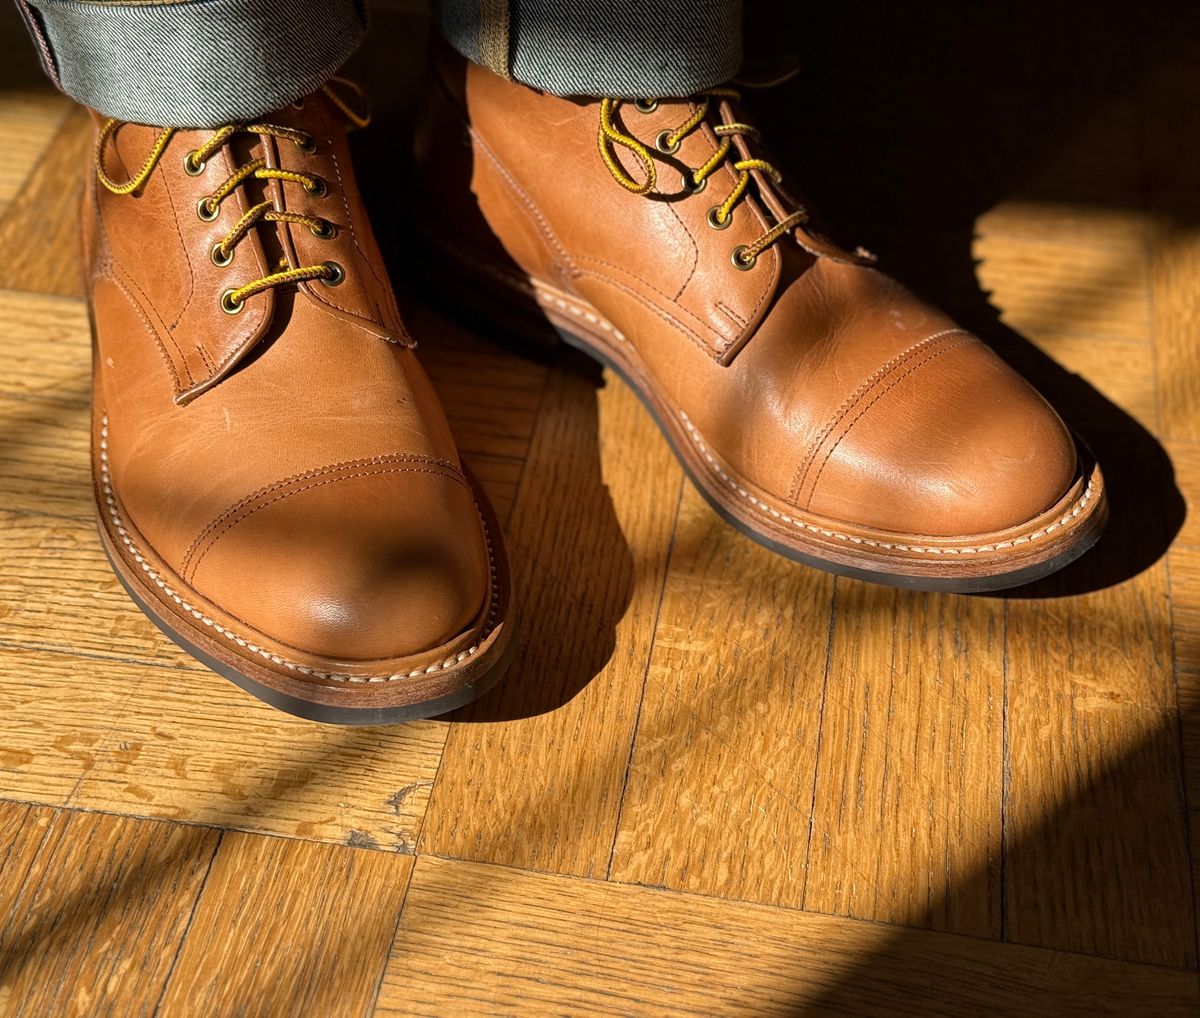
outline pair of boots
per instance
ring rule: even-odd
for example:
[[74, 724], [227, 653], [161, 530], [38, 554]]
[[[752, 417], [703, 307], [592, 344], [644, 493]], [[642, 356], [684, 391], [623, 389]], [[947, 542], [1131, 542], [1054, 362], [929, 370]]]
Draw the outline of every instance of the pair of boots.
[[[354, 96], [335, 80], [289, 109], [215, 131], [162, 129], [98, 119], [97, 160], [85, 193], [84, 240], [94, 333], [94, 474], [101, 535], [114, 569], [138, 605], [174, 640], [211, 667], [276, 707], [313, 720], [362, 725], [431, 716], [465, 703], [498, 681], [513, 651], [515, 619], [501, 534], [484, 493], [460, 461], [448, 426], [400, 316], [352, 174], [345, 127], [357, 121]], [[1062, 567], [1097, 540], [1106, 515], [1101, 474], [1045, 401], [977, 339], [876, 269], [866, 251], [846, 252], [817, 233], [762, 150], [732, 88], [661, 101], [567, 100], [514, 83], [439, 50], [415, 138], [419, 243], [433, 282], [461, 304], [505, 322], [554, 327], [564, 339], [616, 370], [644, 401], [692, 480], [718, 513], [749, 537], [799, 562], [879, 582], [932, 590], [979, 591], [1024, 583]]]

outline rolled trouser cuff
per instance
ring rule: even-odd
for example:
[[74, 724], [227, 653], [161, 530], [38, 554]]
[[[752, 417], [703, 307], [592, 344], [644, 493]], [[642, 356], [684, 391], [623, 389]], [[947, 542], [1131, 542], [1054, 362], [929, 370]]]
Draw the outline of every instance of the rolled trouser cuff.
[[742, 58], [742, 0], [584, 0], [565, 4], [559, 0], [440, 0], [437, 12], [439, 27], [449, 43], [465, 57], [513, 80], [562, 96], [638, 98], [682, 97], [727, 81], [738, 72]]
[[362, 40], [367, 24], [365, 8], [359, 0], [177, 0], [173, 2], [99, 3], [74, 0], [19, 0], [51, 76], [65, 93], [108, 116], [132, 122], [183, 127], [214, 127], [259, 116], [313, 92], [350, 57]]

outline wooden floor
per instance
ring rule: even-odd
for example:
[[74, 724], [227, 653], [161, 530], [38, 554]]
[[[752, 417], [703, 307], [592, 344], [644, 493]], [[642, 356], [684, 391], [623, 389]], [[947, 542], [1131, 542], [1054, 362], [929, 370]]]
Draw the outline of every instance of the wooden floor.
[[[885, 24], [864, 36], [852, 3], [816, 18], [828, 39], [793, 92], [757, 105], [838, 223], [982, 333], [1044, 390], [1100, 454], [1114, 495], [1112, 530], [1096, 551], [1053, 583], [1007, 596], [957, 597], [895, 592], [789, 565], [729, 530], [702, 504], [631, 392], [565, 352], [529, 360], [410, 303], [412, 324], [468, 461], [490, 488], [505, 524], [523, 618], [518, 657], [500, 690], [451, 718], [363, 731], [313, 726], [272, 711], [180, 653], [131, 604], [108, 569], [93, 525], [88, 463], [89, 333], [76, 262], [74, 197], [90, 158], [83, 114], [22, 71], [0, 76], [0, 1014], [13, 1015], [717, 1014], [1194, 1015], [1198, 1011], [1196, 883], [1200, 865], [1200, 524], [1189, 510], [1200, 494], [1200, 50], [1170, 21], [1088, 20], [1066, 61], [1035, 3], [983, 4], [966, 24]], [[364, 166], [381, 235], [401, 267], [406, 234], [385, 174]], [[5, 54], [23, 52], [5, 11]]]

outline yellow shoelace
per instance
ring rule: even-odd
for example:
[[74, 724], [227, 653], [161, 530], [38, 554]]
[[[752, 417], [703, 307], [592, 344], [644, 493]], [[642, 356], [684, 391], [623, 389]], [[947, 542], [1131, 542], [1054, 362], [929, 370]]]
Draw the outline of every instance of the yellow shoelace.
[[[615, 181], [631, 193], [643, 195], [653, 190], [657, 183], [656, 164], [648, 146], [617, 127], [613, 118], [624, 100], [606, 98], [601, 101], [598, 143], [601, 156]], [[783, 180], [778, 170], [765, 160], [754, 158], [732, 160], [731, 166], [740, 174], [728, 198], [708, 211], [708, 223], [715, 229], [725, 229], [730, 223], [734, 208], [749, 188], [752, 171], [761, 171], [778, 185]], [[704, 188], [709, 177], [728, 159], [733, 148], [733, 138], [738, 135], [757, 136], [757, 131], [749, 124], [734, 122], [715, 125], [714, 132], [721, 140], [711, 157], [701, 166], [685, 174], [685, 188], [695, 193]], [[653, 146], [664, 154], [672, 154], [678, 150], [683, 140], [704, 122], [710, 109], [710, 100], [727, 98], [735, 102], [740, 100], [739, 92], [726, 88], [712, 88], [699, 93], [700, 100], [691, 116], [675, 130], [660, 132]], [[751, 244], [737, 246], [732, 255], [733, 265], [744, 270], [751, 269], [762, 252], [808, 218], [807, 212], [801, 207], [784, 218]], [[637, 157], [645, 171], [644, 179], [639, 181], [630, 176], [617, 159], [613, 145], [620, 145]], [[642, 112], [652, 112], [657, 106], [656, 101], [639, 101], [635, 105]]]
[[[264, 159], [258, 158], [236, 168], [213, 192], [198, 202], [197, 214], [204, 222], [217, 219], [221, 203], [248, 179], [285, 181], [302, 185], [310, 195], [319, 198], [327, 192], [325, 182], [313, 174], [269, 167]], [[331, 223], [319, 217], [279, 210], [269, 199], [251, 206], [212, 249], [211, 256], [213, 263], [224, 268], [232, 262], [236, 245], [258, 222], [279, 222], [306, 226], [319, 238], [330, 239], [336, 231]], [[185, 171], [194, 177], [204, 172], [206, 163], [237, 133], [246, 133], [291, 141], [304, 152], [313, 151], [314, 139], [302, 130], [264, 122], [230, 124], [217, 129], [209, 139], [185, 156]], [[275, 286], [321, 278], [334, 285], [342, 281], [345, 272], [333, 261], [310, 266], [291, 267], [283, 260], [274, 272], [222, 293], [221, 308], [230, 314], [238, 314], [249, 297]], [[125, 122], [109, 118], [100, 128], [95, 161], [99, 183], [115, 195], [129, 195], [144, 187], [178, 129], [166, 128], [159, 133], [142, 167], [126, 182], [113, 181], [104, 170], [104, 153]], [[320, 90], [355, 127], [365, 127], [370, 118], [359, 114], [327, 84]], [[362, 93], [353, 83], [335, 78], [337, 82]]]

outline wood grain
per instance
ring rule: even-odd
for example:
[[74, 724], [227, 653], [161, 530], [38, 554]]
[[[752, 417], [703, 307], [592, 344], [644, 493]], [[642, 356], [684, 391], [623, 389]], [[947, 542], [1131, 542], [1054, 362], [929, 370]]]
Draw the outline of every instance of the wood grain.
[[954, 936], [627, 886], [423, 857], [417, 862], [379, 998], [378, 1015], [799, 1015], [803, 1014], [906, 1015], [1194, 1015], [1198, 1002], [1195, 974]]
[[1122, 585], [1076, 598], [1010, 601], [1007, 623], [1007, 779], [1005, 795], [1005, 935], [1014, 941], [1126, 959], [1184, 966], [1196, 965], [1195, 928], [1182, 903], [1191, 895], [1164, 563], [1159, 563]]
[[813, 788], [829, 643], [833, 577], [795, 566], [749, 541], [722, 523], [689, 484], [681, 507], [610, 873], [611, 878], [726, 897], [799, 906], [803, 897]]
[[804, 909], [992, 938], [1001, 936], [1000, 810], [1003, 758], [1003, 603], [991, 600], [896, 591], [840, 579], [829, 675], [820, 731], [820, 756], [812, 808], [812, 843]]
[[107, 735], [138, 687], [137, 676], [142, 671], [116, 660], [86, 658], [43, 651], [18, 649], [0, 645], [0, 698], [6, 707], [0, 717], [0, 787], [5, 798], [64, 805], [103, 752]]
[[141, 1016], [154, 1014], [221, 835], [210, 829], [0, 802], [0, 1012], [10, 1016]]
[[557, 368], [550, 379], [507, 537], [522, 625], [522, 644], [504, 682], [495, 693], [465, 711], [450, 732], [421, 841], [421, 851], [589, 875], [603, 875], [608, 867], [623, 782], [665, 571], [668, 543], [682, 483], [681, 471], [637, 400], [625, 386], [609, 381], [597, 394], [593, 372], [580, 370], [573, 359]]
[[0, 92], [0, 138], [5, 139], [0, 151], [0, 217], [20, 191], [28, 176], [38, 163], [71, 106], [68, 100], [47, 87], [40, 89], [28, 89]]
[[139, 668], [137, 693], [125, 706], [69, 800], [73, 805], [216, 824], [231, 828], [407, 852], [414, 849], [445, 738], [446, 724], [432, 721], [380, 728], [343, 728], [316, 725], [279, 713], [213, 674]]
[[93, 130], [90, 115], [79, 107], [72, 107], [46, 147], [45, 154], [0, 219], [0, 249], [21, 254], [6, 266], [4, 285], [9, 288], [41, 293], [82, 296], [82, 277], [79, 232], [79, 208], [83, 182], [93, 166]]
[[402, 905], [412, 863], [407, 856], [233, 833], [223, 838], [162, 1002], [163, 1015], [369, 1015]]

